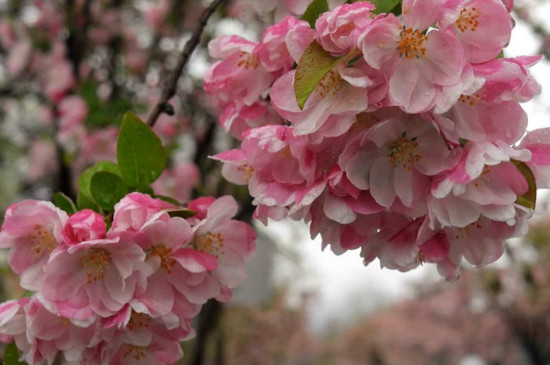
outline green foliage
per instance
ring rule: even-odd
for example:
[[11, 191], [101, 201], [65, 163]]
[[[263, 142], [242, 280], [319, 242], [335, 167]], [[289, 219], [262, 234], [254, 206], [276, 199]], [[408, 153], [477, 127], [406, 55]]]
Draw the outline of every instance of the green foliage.
[[130, 188], [125, 183], [118, 175], [110, 172], [101, 171], [95, 173], [92, 177], [90, 186], [90, 190], [92, 197], [101, 208], [107, 211], [114, 211], [114, 205], [130, 192]]
[[530, 209], [535, 209], [536, 203], [536, 183], [535, 178], [531, 170], [528, 165], [523, 162], [515, 160], [511, 160], [516, 166], [526, 180], [528, 185], [528, 191], [521, 196], [517, 198], [516, 203]]
[[401, 0], [368, 0], [377, 8], [372, 12], [377, 14], [382, 13], [393, 13], [397, 15], [401, 14]]
[[298, 105], [302, 109], [309, 96], [327, 73], [337, 64], [339, 59], [334, 57], [325, 51], [315, 40], [305, 51], [300, 59], [295, 72], [294, 89]]
[[128, 112], [124, 116], [117, 144], [117, 155], [120, 172], [123, 179], [129, 186], [139, 188], [145, 188], [159, 177], [163, 170], [166, 164], [166, 153], [159, 138], [148, 125], [144, 124], [139, 118], [132, 113]]
[[77, 206], [79, 210], [88, 209], [89, 209], [93, 210], [97, 212], [101, 212], [101, 210], [99, 206], [93, 199], [93, 198], [87, 196], [81, 192], [79, 192], [77, 196]]
[[59, 208], [63, 210], [69, 214], [74, 214], [77, 210], [77, 209], [74, 202], [66, 195], [60, 192], [54, 194], [53, 199], [54, 204]]
[[325, 51], [315, 40], [304, 52], [298, 63], [295, 74], [294, 89], [298, 105], [302, 109], [305, 103], [311, 94], [329, 71], [331, 71], [339, 62], [348, 62], [352, 60], [357, 56], [357, 52], [353, 51], [346, 55], [337, 58], [332, 56], [329, 52]]
[[4, 355], [3, 364], [6, 365], [28, 365], [26, 364], [28, 363], [19, 361], [19, 358], [20, 354], [14, 342], [11, 343], [7, 345], [6, 344]]
[[[94, 165], [83, 171], [78, 180], [78, 186], [80, 191], [79, 195], [81, 194], [85, 197], [92, 202], [94, 201], [90, 189], [91, 182], [93, 175], [99, 172], [103, 171], [112, 173], [120, 176], [120, 172], [118, 167], [115, 163], [108, 161], [99, 161]], [[78, 206], [80, 207], [80, 203]]]
[[310, 24], [311, 28], [315, 28], [315, 24], [318, 17], [323, 13], [329, 10], [329, 8], [327, 0], [313, 0], [307, 8], [301, 19], [306, 21]]

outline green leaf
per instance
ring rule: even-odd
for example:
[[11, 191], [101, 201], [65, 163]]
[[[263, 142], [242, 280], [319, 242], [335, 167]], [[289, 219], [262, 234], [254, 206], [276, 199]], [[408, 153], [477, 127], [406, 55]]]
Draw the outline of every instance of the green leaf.
[[307, 8], [303, 15], [301, 19], [306, 21], [310, 24], [311, 28], [315, 28], [315, 24], [318, 17], [323, 13], [330, 10], [329, 9], [327, 0], [313, 0]]
[[176, 206], [181, 206], [182, 204], [174, 198], [162, 195], [151, 195], [155, 198], [157, 198], [172, 204]]
[[358, 56], [358, 49], [352, 50], [349, 54], [336, 58], [326, 51], [314, 40], [304, 52], [298, 63], [295, 74], [294, 87], [296, 98], [299, 108], [302, 109], [308, 98], [329, 71], [331, 71], [337, 64], [342, 62], [346, 64]]
[[300, 59], [295, 72], [294, 89], [298, 105], [302, 109], [309, 96], [327, 73], [338, 63], [339, 59], [334, 57], [325, 51], [315, 40], [305, 51]]
[[166, 162], [166, 153], [159, 138], [148, 125], [144, 124], [141, 120], [132, 113], [128, 112], [124, 116], [117, 144], [117, 155], [120, 171], [123, 179], [130, 187], [144, 188], [157, 179], [164, 169]]
[[[376, 14], [394, 12], [398, 6], [399, 5], [401, 4], [401, 0], [368, 0], [377, 8], [372, 12]], [[398, 12], [396, 15], [400, 14], [401, 7], [399, 6]]]
[[92, 199], [92, 195], [90, 191], [90, 186], [93, 175], [100, 171], [109, 172], [113, 173], [120, 176], [120, 172], [118, 167], [115, 163], [108, 161], [99, 161], [94, 165], [83, 171], [78, 180], [79, 191], [89, 199]]
[[4, 355], [3, 364], [6, 365], [28, 365], [26, 364], [28, 363], [19, 361], [20, 354], [14, 342], [11, 343], [7, 345], [6, 344]]
[[167, 214], [168, 213], [170, 217], [178, 217], [186, 219], [186, 218], [190, 218], [196, 215], [197, 212], [193, 210], [187, 209], [178, 209], [176, 210], [167, 210]]
[[93, 198], [102, 209], [109, 211], [114, 211], [114, 205], [130, 192], [130, 188], [125, 183], [118, 175], [108, 172], [98, 172], [93, 175], [91, 181], [90, 190]]
[[516, 166], [527, 182], [528, 186], [528, 191], [521, 196], [517, 198], [516, 203], [530, 209], [535, 209], [536, 203], [536, 198], [537, 190], [535, 178], [531, 170], [528, 165], [523, 162], [516, 160], [511, 159], [511, 162]]
[[55, 205], [69, 214], [74, 214], [77, 210], [77, 209], [74, 202], [68, 196], [61, 192], [58, 192], [54, 194], [53, 199]]
[[84, 194], [80, 191], [77, 196], [77, 205], [79, 210], [88, 209], [90, 209], [95, 211], [99, 213], [101, 213], [101, 209], [97, 203], [95, 202], [91, 196], [89, 197]]

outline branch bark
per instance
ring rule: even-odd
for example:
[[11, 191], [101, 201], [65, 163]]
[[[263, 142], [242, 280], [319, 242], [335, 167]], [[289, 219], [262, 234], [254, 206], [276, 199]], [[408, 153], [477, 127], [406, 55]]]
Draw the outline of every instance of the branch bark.
[[158, 118], [162, 113], [166, 113], [170, 115], [174, 113], [173, 107], [169, 104], [169, 100], [176, 94], [178, 81], [182, 73], [184, 68], [193, 52], [200, 42], [202, 34], [210, 17], [225, 0], [214, 0], [204, 11], [200, 17], [197, 26], [193, 32], [190, 39], [187, 42], [181, 54], [179, 62], [170, 79], [163, 90], [159, 101], [155, 106], [146, 123], [152, 127], [156, 122]]

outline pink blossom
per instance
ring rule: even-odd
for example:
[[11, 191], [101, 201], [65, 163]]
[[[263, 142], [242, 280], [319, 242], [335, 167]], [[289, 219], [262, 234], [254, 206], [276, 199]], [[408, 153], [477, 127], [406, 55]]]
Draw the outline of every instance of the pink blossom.
[[274, 73], [279, 76], [283, 73], [288, 72], [299, 58], [303, 52], [315, 37], [315, 31], [311, 29], [308, 23], [297, 19], [291, 16], [287, 16], [281, 21], [272, 26], [268, 27], [262, 36], [261, 40], [254, 48], [253, 53], [265, 70]]
[[72, 215], [67, 221], [63, 229], [63, 234], [64, 242], [68, 245], [75, 245], [81, 242], [105, 238], [106, 232], [106, 225], [103, 216], [89, 209], [85, 209]]
[[448, 26], [453, 26], [457, 39], [461, 44], [465, 51], [465, 55], [470, 63], [482, 63], [495, 59], [501, 51], [509, 42], [513, 25], [513, 21], [508, 11], [501, 0], [447, 0], [443, 8], [442, 18], [439, 25], [444, 29]]
[[43, 266], [47, 262], [51, 252], [63, 241], [62, 229], [68, 217], [65, 212], [55, 207], [52, 203], [33, 200], [25, 200], [25, 201], [11, 205], [6, 211], [0, 234], [0, 248], [10, 248], [8, 255], [8, 261], [10, 266], [15, 273], [21, 276], [21, 285], [28, 290], [36, 290], [40, 288], [43, 280]]
[[457, 160], [457, 156], [449, 151], [444, 140], [430, 123], [418, 117], [414, 117], [409, 120], [403, 119], [392, 119], [383, 121], [366, 131], [359, 143], [360, 148], [353, 154], [340, 162], [350, 181], [358, 188], [364, 190], [369, 189], [375, 201], [386, 208], [390, 208], [397, 198], [406, 207], [417, 205], [425, 199], [428, 193], [426, 188], [430, 183], [430, 177], [453, 167]]
[[146, 255], [138, 245], [128, 242], [121, 242], [117, 239], [105, 239], [99, 240], [87, 241], [71, 246], [66, 250], [58, 249], [53, 253], [44, 269], [44, 284], [41, 289], [44, 299], [54, 304], [54, 308], [59, 315], [77, 321], [89, 321], [97, 316], [105, 318], [114, 315], [119, 311], [135, 297], [144, 291], [146, 287], [146, 279], [151, 273], [144, 263]]
[[320, 130], [319, 135], [316, 140], [320, 141], [324, 137], [338, 136], [346, 132], [356, 120], [356, 115], [367, 110], [369, 104], [377, 103], [385, 96], [386, 86], [385, 76], [366, 65], [359, 63], [352, 67], [348, 67], [341, 63], [327, 73], [311, 94], [301, 110], [297, 103], [294, 89], [295, 71], [291, 71], [275, 81], [270, 94], [274, 109], [284, 118], [290, 121], [294, 127], [294, 134], [299, 135], [311, 134]]
[[30, 345], [28, 349], [24, 349], [23, 354], [26, 360], [30, 364], [46, 362], [52, 363], [60, 351], [62, 355], [61, 358], [68, 363], [79, 363], [82, 359], [83, 352], [87, 347], [94, 346], [98, 339], [98, 323], [94, 323], [88, 326], [77, 326], [73, 324], [65, 318], [56, 315], [48, 311], [36, 298], [32, 298], [30, 302], [25, 306], [26, 318], [26, 335]]
[[204, 77], [204, 87], [207, 93], [214, 95], [217, 100], [219, 105], [223, 107], [232, 102], [237, 104], [250, 106], [263, 96], [267, 95], [267, 91], [273, 79], [272, 75], [260, 65], [257, 59], [253, 54], [253, 50], [256, 44], [246, 40], [237, 36], [222, 36], [209, 43], [209, 50], [211, 57], [223, 59], [214, 63], [207, 71]]
[[543, 128], [528, 132], [518, 147], [527, 149], [531, 152], [532, 158], [526, 162], [532, 171], [536, 181], [537, 188], [550, 188], [550, 128]]
[[255, 244], [256, 234], [250, 225], [243, 222], [231, 219], [236, 215], [238, 208], [236, 201], [230, 196], [224, 196], [215, 201], [208, 207], [206, 217], [193, 228], [193, 238], [190, 245], [197, 250], [217, 258], [218, 264], [217, 268], [212, 271], [212, 275], [225, 289], [216, 299], [226, 301], [230, 300], [230, 290], [235, 288], [242, 283], [246, 277], [245, 265], [252, 257], [255, 251]]
[[203, 304], [209, 299], [219, 294], [220, 290], [219, 284], [209, 276], [208, 272], [216, 269], [217, 265], [215, 257], [192, 249], [190, 242], [193, 234], [192, 229], [187, 221], [178, 217], [171, 218], [165, 213], [160, 213], [142, 227], [135, 239], [147, 254], [146, 263], [153, 274], [147, 279], [147, 289], [131, 301], [131, 307], [140, 312], [146, 313], [154, 317], [165, 316], [172, 312], [175, 302], [176, 292], [182, 294], [188, 303]]
[[116, 204], [111, 228], [109, 229], [108, 237], [126, 237], [128, 241], [137, 232], [154, 216], [161, 211], [167, 209], [176, 209], [174, 205], [160, 199], [155, 199], [146, 194], [136, 193], [130, 193], [123, 198], [120, 202]]
[[332, 11], [324, 13], [317, 19], [315, 26], [318, 36], [318, 41], [325, 50], [335, 55], [342, 55], [347, 53], [356, 47], [358, 37], [368, 26], [371, 22], [373, 17], [371, 12], [375, 7], [369, 2], [357, 2], [350, 4], [345, 4], [338, 6]]
[[482, 216], [497, 221], [513, 224], [516, 216], [516, 211], [514, 204], [517, 198], [527, 191], [527, 184], [525, 179], [513, 163], [508, 162], [512, 155], [518, 159], [528, 159], [530, 155], [529, 151], [507, 151], [492, 144], [476, 144], [468, 141], [466, 151], [455, 168], [437, 177], [432, 188], [432, 195], [428, 200], [429, 212], [432, 229], [436, 221], [443, 226], [464, 227], [475, 222]]
[[273, 111], [270, 105], [264, 102], [257, 102], [250, 106], [245, 105], [241, 106], [231, 103], [226, 106], [223, 113], [219, 118], [219, 122], [222, 127], [236, 138], [240, 140], [243, 134], [246, 130], [264, 125], [279, 124], [283, 124], [283, 120], [275, 113]]
[[[382, 14], [375, 18], [358, 39], [358, 44], [362, 51], [365, 61], [374, 68], [383, 71], [389, 79], [389, 89], [388, 94], [390, 104], [398, 106], [408, 113], [417, 113], [429, 110], [442, 102], [448, 103], [448, 87], [455, 86], [452, 90], [456, 100], [461, 93], [456, 93], [456, 87], [461, 85], [461, 76], [464, 68], [468, 67], [462, 47], [451, 33], [433, 29], [424, 34], [423, 31], [433, 23], [433, 12], [429, 10], [423, 11], [411, 7], [403, 17], [403, 24], [392, 14]], [[426, 5], [424, 1], [418, 3]]]

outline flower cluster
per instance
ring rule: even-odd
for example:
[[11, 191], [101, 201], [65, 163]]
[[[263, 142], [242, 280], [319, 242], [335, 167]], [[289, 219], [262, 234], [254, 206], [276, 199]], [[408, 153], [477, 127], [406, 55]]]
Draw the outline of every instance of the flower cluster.
[[[0, 235], [0, 247], [10, 248], [8, 259], [12, 270], [21, 277], [21, 287], [33, 292], [31, 297], [6, 302], [0, 306], [0, 339], [7, 344], [13, 340], [28, 364], [52, 363], [58, 355], [64, 364], [160, 364], [173, 363], [183, 356], [179, 342], [193, 335], [191, 319], [197, 315], [205, 302], [212, 298], [225, 302], [231, 299], [232, 292], [246, 277], [245, 264], [254, 252], [255, 233], [248, 224], [230, 219], [237, 213], [237, 203], [229, 196], [218, 198], [199, 198], [188, 203], [187, 210], [179, 210], [171, 204], [140, 193], [130, 193], [116, 205], [111, 225], [107, 231], [104, 217], [90, 210], [82, 210], [70, 216], [49, 202], [29, 200], [8, 207]], [[190, 212], [197, 212], [192, 217], [182, 218], [171, 212]]]
[[[547, 188], [550, 183], [550, 129], [533, 131], [518, 144], [527, 127], [527, 116], [520, 105], [540, 92], [540, 87], [527, 70], [541, 57], [503, 58], [500, 54], [509, 41], [513, 24], [509, 11], [511, 3], [498, 0], [403, 0], [401, 15], [378, 13], [370, 2], [358, 2], [339, 6], [319, 16], [313, 29], [305, 22], [288, 17], [266, 30], [260, 42], [254, 43], [236, 36], [222, 37], [210, 42], [210, 54], [219, 60], [206, 73], [204, 86], [224, 111], [219, 122], [242, 141], [240, 148], [223, 152], [213, 157], [223, 162], [223, 176], [233, 183], [247, 185], [256, 206], [256, 217], [264, 222], [289, 216], [310, 222], [311, 236], [321, 235], [324, 247], [329, 245], [336, 254], [359, 248], [366, 265], [378, 257], [382, 267], [407, 271], [425, 262], [435, 263], [440, 273], [448, 279], [457, 279], [462, 258], [477, 266], [484, 266], [502, 256], [504, 239], [523, 233], [525, 219], [532, 213], [537, 186]], [[298, 97], [316, 75], [320, 79], [302, 101]], [[332, 66], [322, 70], [320, 64]]]

